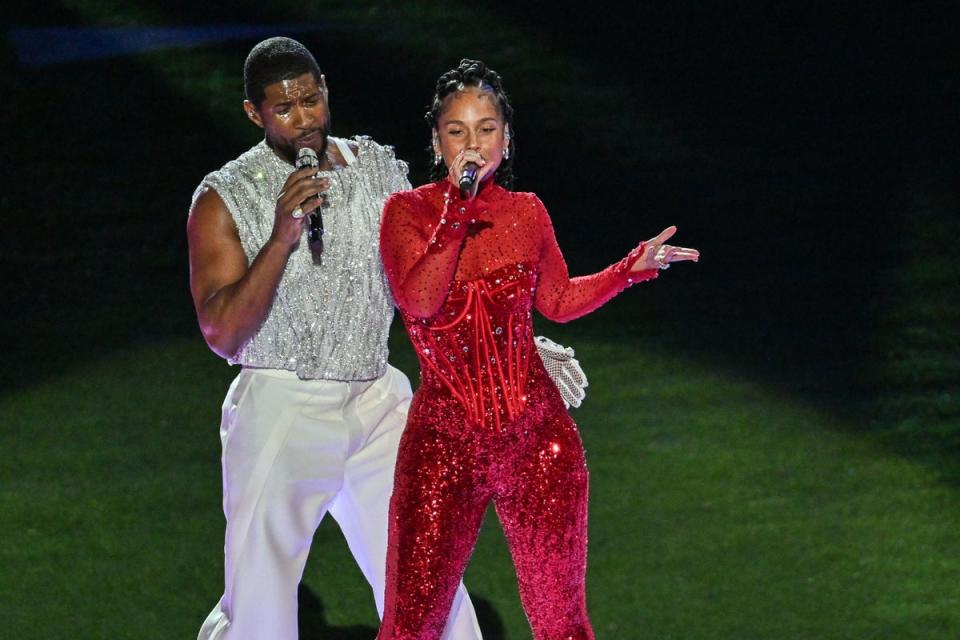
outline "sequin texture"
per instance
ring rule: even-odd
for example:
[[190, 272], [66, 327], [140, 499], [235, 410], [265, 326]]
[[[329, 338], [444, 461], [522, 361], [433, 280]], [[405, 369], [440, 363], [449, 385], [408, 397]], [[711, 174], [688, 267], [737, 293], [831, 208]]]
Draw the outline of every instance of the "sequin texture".
[[539, 357], [534, 354], [532, 308], [557, 321], [571, 320], [596, 308], [634, 282], [656, 277], [657, 271], [627, 272], [641, 245], [631, 255], [600, 273], [571, 280], [556, 242], [547, 212], [535, 195], [509, 192], [493, 184], [484, 184], [474, 201], [460, 203], [446, 182], [392, 195], [385, 208], [380, 244], [387, 275], [421, 365], [421, 385], [415, 395], [399, 451], [391, 507], [387, 565], [386, 609], [378, 640], [428, 640], [440, 637], [453, 596], [473, 549], [487, 504], [493, 500], [514, 560], [521, 600], [537, 640], [593, 639], [585, 604], [587, 473], [580, 437]]
[[[343, 168], [318, 174], [329, 179], [328, 204], [323, 210], [325, 232], [322, 264], [315, 266], [305, 236], [291, 253], [269, 313], [259, 329], [228, 362], [253, 367], [293, 370], [304, 379], [373, 380], [385, 372], [387, 360], [387, 337], [395, 306], [382, 270], [378, 243], [382, 206], [390, 193], [409, 188], [406, 164], [396, 159], [392, 150], [364, 137], [356, 137], [359, 148], [355, 162]], [[223, 168], [206, 176], [193, 197], [210, 187], [218, 193], [233, 216], [246, 257], [251, 263], [272, 234], [277, 196], [293, 168], [262, 141]]]

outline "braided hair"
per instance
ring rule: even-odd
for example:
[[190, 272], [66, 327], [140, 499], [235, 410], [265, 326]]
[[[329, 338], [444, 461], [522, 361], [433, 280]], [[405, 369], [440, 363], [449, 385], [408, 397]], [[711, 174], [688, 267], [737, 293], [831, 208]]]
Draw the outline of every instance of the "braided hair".
[[[435, 94], [431, 105], [425, 115], [425, 119], [432, 130], [437, 129], [445, 99], [449, 96], [470, 87], [475, 87], [483, 91], [488, 91], [495, 97], [498, 110], [510, 132], [509, 157], [503, 159], [496, 171], [494, 178], [496, 183], [505, 188], [511, 189], [514, 178], [512, 167], [515, 149], [513, 119], [513, 110], [503, 89], [499, 74], [485, 65], [481, 60], [462, 59], [457, 67], [442, 74], [437, 81]], [[448, 171], [442, 159], [437, 163], [432, 146], [429, 150], [431, 157], [430, 179], [434, 181], [442, 180], [446, 176]]]

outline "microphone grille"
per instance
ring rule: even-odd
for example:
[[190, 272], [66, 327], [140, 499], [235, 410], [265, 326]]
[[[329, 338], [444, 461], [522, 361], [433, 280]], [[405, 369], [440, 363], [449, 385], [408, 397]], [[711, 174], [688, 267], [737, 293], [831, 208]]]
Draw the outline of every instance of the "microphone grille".
[[295, 165], [297, 169], [300, 169], [308, 167], [318, 167], [319, 163], [318, 158], [314, 150], [310, 148], [301, 148], [298, 153]]

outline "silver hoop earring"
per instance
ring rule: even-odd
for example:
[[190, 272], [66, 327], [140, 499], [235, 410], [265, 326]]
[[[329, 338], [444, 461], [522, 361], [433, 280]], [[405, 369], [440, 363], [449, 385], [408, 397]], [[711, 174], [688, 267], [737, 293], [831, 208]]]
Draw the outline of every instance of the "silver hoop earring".
[[508, 160], [510, 156], [510, 149], [508, 144], [504, 150], [502, 156], [503, 160]]
[[438, 166], [442, 163], [443, 159], [441, 154], [437, 152], [435, 152], [434, 159], [434, 164]]

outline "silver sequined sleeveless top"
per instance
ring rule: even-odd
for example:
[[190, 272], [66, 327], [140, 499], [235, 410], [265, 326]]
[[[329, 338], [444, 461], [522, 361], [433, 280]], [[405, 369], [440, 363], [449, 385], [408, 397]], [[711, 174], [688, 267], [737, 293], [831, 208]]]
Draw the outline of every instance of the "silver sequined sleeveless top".
[[[379, 232], [383, 202], [393, 192], [409, 188], [406, 163], [396, 159], [392, 150], [364, 137], [354, 138], [360, 149], [353, 163], [337, 170], [318, 174], [329, 178], [328, 203], [323, 212], [324, 232], [322, 265], [314, 265], [305, 235], [290, 256], [268, 316], [257, 331], [229, 362], [251, 367], [292, 370], [302, 379], [367, 380], [381, 376], [386, 369], [388, 330], [393, 317], [394, 305], [383, 270], [379, 250]], [[194, 195], [194, 199], [208, 187], [218, 192], [235, 221], [249, 265], [271, 236], [277, 195], [294, 167], [277, 156], [263, 141], [220, 169], [206, 176]]]

